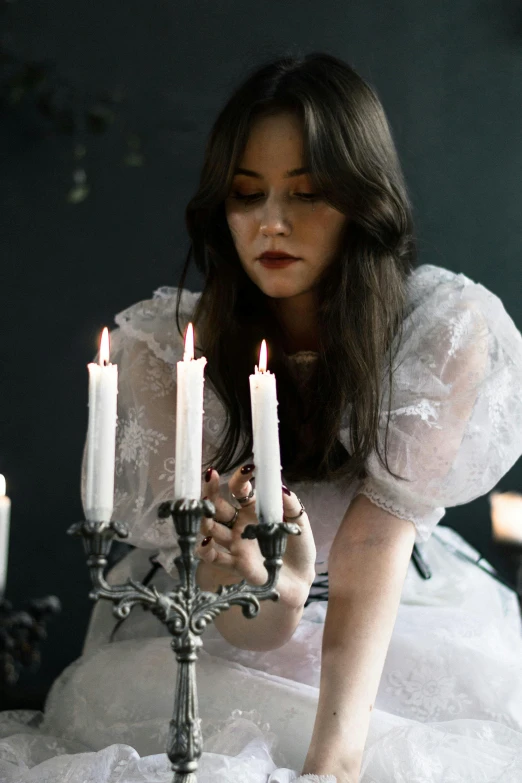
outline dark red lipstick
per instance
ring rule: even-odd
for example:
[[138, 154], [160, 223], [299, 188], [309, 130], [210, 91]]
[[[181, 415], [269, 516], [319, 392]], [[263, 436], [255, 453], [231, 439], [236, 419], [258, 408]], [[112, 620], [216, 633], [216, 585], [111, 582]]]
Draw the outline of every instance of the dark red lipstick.
[[258, 257], [260, 261], [261, 260], [278, 260], [285, 259], [294, 260], [298, 260], [297, 258], [283, 251], [273, 250], [271, 251], [266, 251]]
[[288, 266], [295, 261], [301, 260], [283, 251], [274, 250], [272, 251], [266, 251], [257, 259], [267, 268], [274, 269], [287, 267]]

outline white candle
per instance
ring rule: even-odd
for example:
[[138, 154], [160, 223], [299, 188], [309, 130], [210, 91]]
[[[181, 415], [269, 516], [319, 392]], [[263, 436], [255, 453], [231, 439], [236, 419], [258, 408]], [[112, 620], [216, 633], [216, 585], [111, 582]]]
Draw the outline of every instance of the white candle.
[[522, 495], [514, 492], [492, 492], [489, 496], [490, 504], [493, 539], [501, 543], [517, 543], [522, 546]]
[[251, 397], [253, 440], [256, 488], [256, 512], [258, 519], [268, 523], [281, 523], [283, 519], [283, 510], [280, 453], [277, 407], [276, 380], [275, 375], [266, 370], [267, 360], [266, 341], [263, 339], [260, 352], [259, 367], [255, 365], [255, 374], [249, 376]]
[[4, 595], [6, 582], [8, 557], [9, 537], [10, 517], [11, 501], [6, 495], [6, 482], [4, 476], [0, 474], [0, 596]]
[[192, 322], [188, 324], [185, 339], [184, 360], [177, 362], [176, 440], [175, 447], [175, 476], [174, 499], [200, 499], [201, 492], [203, 417], [204, 369], [207, 362], [205, 356], [194, 360], [194, 338]]
[[104, 522], [110, 521], [114, 505], [114, 478], [115, 444], [117, 413], [118, 366], [109, 363], [110, 352], [108, 331], [105, 327], [102, 334], [99, 356], [99, 364], [88, 363], [89, 377], [89, 409], [87, 447], [86, 504], [85, 515], [88, 520]]

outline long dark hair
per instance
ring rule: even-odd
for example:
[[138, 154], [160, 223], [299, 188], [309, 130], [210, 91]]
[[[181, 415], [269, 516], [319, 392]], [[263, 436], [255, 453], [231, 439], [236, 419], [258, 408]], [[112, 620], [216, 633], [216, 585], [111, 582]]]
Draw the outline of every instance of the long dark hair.
[[[279, 405], [281, 460], [286, 480], [331, 479], [349, 475], [364, 479], [366, 458], [375, 447], [382, 464], [394, 475], [379, 450], [377, 438], [384, 372], [389, 375], [388, 411], [391, 403], [392, 377], [392, 342], [400, 332], [406, 303], [407, 278], [417, 262], [411, 209], [402, 172], [385, 114], [377, 95], [349, 65], [332, 55], [316, 51], [305, 56], [285, 56], [256, 68], [234, 92], [217, 117], [207, 142], [199, 186], [186, 208], [186, 223], [191, 244], [179, 283], [177, 323], [181, 334], [179, 305], [191, 256], [206, 282], [193, 316], [198, 347], [207, 358], [206, 376], [228, 412], [219, 448], [209, 461], [220, 473], [237, 467], [252, 456], [252, 442], [248, 378], [258, 360], [260, 341], [266, 337], [269, 347], [269, 369], [276, 373]], [[300, 119], [304, 138], [305, 159], [315, 191], [337, 210], [350, 215], [340, 251], [319, 282], [320, 351], [309, 381], [299, 384], [282, 349], [282, 333], [265, 294], [249, 279], [240, 262], [226, 219], [225, 203], [253, 122], [260, 117], [291, 111]], [[347, 409], [351, 435], [349, 452], [336, 438]]]

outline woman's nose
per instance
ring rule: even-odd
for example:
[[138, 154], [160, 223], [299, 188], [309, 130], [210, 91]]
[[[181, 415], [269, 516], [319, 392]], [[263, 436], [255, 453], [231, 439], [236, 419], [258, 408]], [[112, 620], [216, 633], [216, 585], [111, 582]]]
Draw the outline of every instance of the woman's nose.
[[281, 203], [271, 203], [268, 199], [264, 206], [261, 220], [260, 229], [263, 233], [270, 234], [288, 234], [291, 230], [290, 222], [285, 209]]

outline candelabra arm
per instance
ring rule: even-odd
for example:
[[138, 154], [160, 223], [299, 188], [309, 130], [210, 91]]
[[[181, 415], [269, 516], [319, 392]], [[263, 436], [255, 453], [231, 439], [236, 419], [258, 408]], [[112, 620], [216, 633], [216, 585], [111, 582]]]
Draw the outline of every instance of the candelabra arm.
[[[135, 604], [142, 604], [154, 611], [161, 607], [165, 602], [165, 597], [158, 593], [155, 587], [150, 588], [129, 578], [125, 583], [118, 585], [110, 585], [106, 580], [104, 575], [108, 562], [108, 556], [114, 535], [124, 538], [128, 537], [128, 529], [126, 525], [118, 521], [100, 522], [85, 520], [74, 524], [67, 530], [68, 534], [82, 537], [93, 588], [88, 596], [93, 600], [105, 599], [114, 602], [113, 613], [119, 619], [126, 618]], [[177, 612], [177, 607], [171, 601], [167, 601], [170, 614]]]
[[248, 525], [242, 533], [242, 538], [249, 539], [258, 539], [260, 550], [264, 558], [264, 564], [269, 576], [266, 583], [260, 586], [249, 586], [249, 591], [261, 600], [269, 599], [277, 600], [280, 594], [274, 589], [277, 582], [279, 571], [283, 564], [283, 556], [285, 552], [288, 535], [300, 535], [301, 531], [298, 525], [286, 522], [278, 523], [265, 522], [262, 515], [258, 524]]
[[70, 526], [68, 534], [82, 536], [93, 585], [90, 597], [95, 600], [102, 598], [113, 602], [113, 613], [120, 618], [127, 617], [134, 605], [139, 603], [148, 607], [168, 628], [173, 637], [171, 644], [177, 658], [177, 674], [173, 716], [170, 722], [167, 754], [175, 772], [174, 783], [196, 783], [196, 772], [202, 751], [202, 738], [198, 708], [196, 681], [196, 665], [202, 634], [208, 624], [223, 611], [239, 604], [245, 617], [252, 618], [259, 613], [261, 600], [278, 600], [279, 594], [275, 587], [283, 560], [287, 536], [301, 534], [298, 525], [286, 523], [267, 523], [261, 517], [258, 524], [247, 526], [241, 536], [245, 538], [257, 539], [268, 576], [264, 585], [250, 585], [244, 580], [237, 584], [220, 586], [216, 593], [201, 590], [196, 581], [196, 572], [199, 561], [194, 552], [202, 517], [214, 517], [216, 506], [209, 500], [181, 499], [174, 502], [163, 502], [157, 511], [160, 518], [172, 517], [181, 553], [174, 560], [179, 576], [179, 582], [175, 589], [165, 594], [131, 579], [121, 585], [109, 585], [104, 576], [111, 544], [115, 535], [126, 539], [129, 530], [124, 523], [83, 521]]
[[242, 537], [248, 539], [258, 538], [260, 549], [264, 557], [264, 564], [269, 576], [263, 585], [250, 585], [244, 580], [236, 584], [219, 586], [215, 593], [200, 591], [193, 613], [191, 624], [195, 633], [202, 633], [205, 627], [219, 614], [234, 605], [241, 606], [243, 615], [250, 620], [256, 617], [260, 610], [260, 601], [265, 600], [278, 601], [279, 593], [275, 588], [282, 563], [288, 535], [300, 535], [300, 530], [298, 526], [292, 523], [277, 524], [264, 522], [262, 518], [258, 524], [248, 525], [242, 533]]

